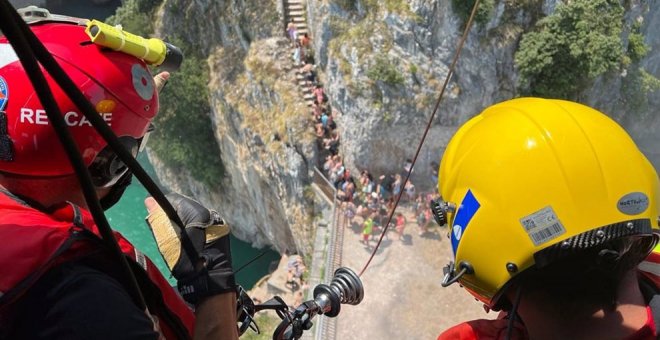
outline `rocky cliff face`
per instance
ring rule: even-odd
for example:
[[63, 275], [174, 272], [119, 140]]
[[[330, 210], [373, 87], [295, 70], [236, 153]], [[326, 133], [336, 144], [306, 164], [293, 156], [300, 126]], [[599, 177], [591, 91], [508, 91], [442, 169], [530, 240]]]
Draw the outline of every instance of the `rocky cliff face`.
[[[238, 226], [237, 236], [261, 244], [271, 244], [281, 251], [288, 249], [309, 250], [309, 210], [304, 195], [310, 167], [315, 162], [315, 148], [304, 117], [305, 109], [297, 99], [287, 60], [289, 53], [285, 42], [278, 38], [283, 30], [281, 2], [277, 1], [258, 2], [234, 0], [224, 2], [171, 0], [162, 7], [161, 34], [173, 29], [181, 30], [208, 55], [212, 73], [210, 86], [213, 111], [211, 115], [227, 175], [221, 188], [205, 188], [182, 173], [168, 173], [166, 168], [157, 166], [169, 185], [187, 192], [195, 192], [214, 205], [223, 207], [229, 221]], [[412, 157], [437, 99], [460, 37], [462, 22], [453, 11], [450, 1], [433, 0], [389, 1], [358, 0], [308, 1], [307, 10], [315, 54], [332, 107], [339, 115], [342, 143], [341, 152], [351, 170], [369, 169], [376, 174], [400, 171], [405, 160]], [[439, 160], [446, 144], [458, 126], [490, 104], [517, 96], [518, 75], [512, 59], [522, 35], [540, 18], [553, 12], [559, 0], [531, 1], [495, 0], [493, 13], [488, 21], [474, 27], [470, 34], [420, 155], [412, 181], [426, 191], [434, 186], [430, 179], [431, 162]], [[652, 136], [660, 127], [660, 116], [651, 111], [643, 121], [625, 112], [615, 99], [621, 96], [621, 84], [625, 74], [602, 76], [580, 100], [599, 108], [627, 126], [659, 167], [658, 142]], [[655, 1], [627, 1], [626, 20], [642, 21], [642, 32], [651, 51], [640, 63], [650, 73], [660, 78], [660, 7]], [[650, 97], [651, 108], [660, 105], [660, 96], [657, 91]]]
[[299, 251], [305, 253], [310, 250], [311, 228], [311, 210], [304, 194], [308, 190], [310, 163], [314, 161], [314, 142], [305, 124], [304, 104], [297, 96], [286, 38], [271, 38], [280, 35], [280, 23], [281, 3], [274, 1], [255, 2], [249, 1], [194, 1], [177, 0], [166, 2], [161, 9], [161, 19], [157, 28], [163, 36], [174, 30], [207, 55], [211, 72], [210, 80], [211, 119], [220, 150], [207, 150], [222, 157], [225, 173], [220, 187], [207, 187], [184, 172], [172, 170], [150, 154], [160, 179], [171, 189], [192, 194], [210, 206], [218, 207], [231, 225], [236, 236], [257, 246], [271, 245], [277, 251]]
[[[461, 22], [452, 10], [451, 1], [415, 0], [408, 6], [392, 1], [377, 4], [367, 1], [348, 2], [344, 1], [309, 2], [308, 12], [312, 27], [316, 50], [324, 67], [333, 107], [341, 113], [343, 146], [348, 163], [359, 169], [367, 168], [377, 173], [399, 171], [406, 158], [412, 158], [436, 101], [461, 35]], [[413, 182], [430, 189], [430, 162], [439, 160], [448, 140], [459, 125], [490, 104], [520, 95], [516, 92], [517, 74], [513, 64], [513, 57], [522, 34], [540, 18], [553, 12], [559, 0], [540, 1], [496, 1], [493, 14], [487, 23], [473, 27], [434, 121], [412, 177]], [[659, 142], [648, 137], [660, 127], [657, 117], [642, 121], [624, 112], [617, 98], [621, 98], [621, 76], [609, 76], [598, 80], [581, 101], [608, 112], [632, 131], [650, 156], [660, 165], [660, 158], [650, 145]], [[630, 1], [625, 20], [642, 21], [642, 32], [652, 50], [641, 63], [652, 75], [660, 76], [660, 7], [655, 3]], [[400, 77], [388, 82], [386, 77], [370, 76], [370, 72], [384, 64]], [[649, 100], [657, 105], [660, 96], [657, 90]], [[386, 147], [388, 152], [374, 152]]]

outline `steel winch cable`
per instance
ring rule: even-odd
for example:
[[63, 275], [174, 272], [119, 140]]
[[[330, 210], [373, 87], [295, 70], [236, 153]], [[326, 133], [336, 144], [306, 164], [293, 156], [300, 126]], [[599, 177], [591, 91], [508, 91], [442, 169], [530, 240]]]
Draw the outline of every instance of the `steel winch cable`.
[[130, 293], [141, 308], [145, 308], [145, 302], [134, 275], [116, 241], [99, 201], [88, 171], [64, 121], [63, 117], [42, 72], [39, 67], [40, 63], [79, 109], [127, 167], [131, 170], [179, 229], [183, 249], [191, 259], [199, 258], [188, 236], [184, 231], [182, 223], [178, 215], [163, 193], [131, 154], [122, 144], [95, 109], [38, 39], [13, 7], [7, 0], [0, 0], [0, 29], [6, 36], [23, 65], [30, 80], [63, 146], [79, 180], [84, 197], [105, 244], [119, 260], [129, 285]]
[[[407, 172], [403, 184], [407, 183], [409, 179], [422, 147], [438, 110], [444, 94], [450, 80], [453, 75], [455, 68], [465, 42], [469, 33], [480, 2], [480, 0], [475, 0], [474, 4], [455, 53], [437, 100], [417, 148], [411, 163], [410, 168]], [[382, 241], [388, 230], [395, 211], [404, 192], [404, 190], [400, 190], [393, 207], [389, 213], [387, 221], [376, 245], [369, 258], [360, 272], [358, 276], [362, 276], [370, 264], [382, 242]]]

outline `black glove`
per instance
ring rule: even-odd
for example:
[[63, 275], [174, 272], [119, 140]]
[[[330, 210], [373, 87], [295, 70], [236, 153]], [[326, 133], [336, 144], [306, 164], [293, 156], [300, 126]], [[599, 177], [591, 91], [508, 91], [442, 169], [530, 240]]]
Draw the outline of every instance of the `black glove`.
[[181, 245], [179, 230], [160, 207], [152, 201], [146, 201], [149, 211], [147, 221], [156, 240], [158, 247], [173, 275], [178, 281], [178, 288], [184, 299], [192, 304], [198, 304], [203, 298], [213, 295], [237, 290], [232, 265], [230, 247], [229, 226], [225, 223], [217, 212], [206, 208], [197, 201], [179, 194], [171, 193], [166, 196], [178, 214], [185, 227], [186, 232], [195, 250], [198, 254], [198, 258], [191, 259]]

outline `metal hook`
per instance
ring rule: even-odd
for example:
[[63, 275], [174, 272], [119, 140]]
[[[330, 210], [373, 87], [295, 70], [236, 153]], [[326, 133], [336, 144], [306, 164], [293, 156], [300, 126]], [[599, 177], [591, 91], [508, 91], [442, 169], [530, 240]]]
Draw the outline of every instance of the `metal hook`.
[[468, 263], [462, 262], [458, 265], [461, 268], [459, 272], [455, 274], [455, 267], [453, 262], [451, 262], [443, 268], [444, 276], [440, 286], [447, 287], [452, 284], [458, 281], [462, 276], [466, 274], [471, 274], [475, 272]]

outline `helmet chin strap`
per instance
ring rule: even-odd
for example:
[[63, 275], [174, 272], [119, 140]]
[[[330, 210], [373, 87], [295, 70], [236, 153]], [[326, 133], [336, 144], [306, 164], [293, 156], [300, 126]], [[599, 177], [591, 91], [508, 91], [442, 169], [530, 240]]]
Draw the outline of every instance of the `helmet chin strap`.
[[109, 192], [103, 197], [99, 200], [102, 208], [105, 211], [109, 209], [117, 203], [120, 199], [128, 186], [131, 184], [133, 175], [130, 170], [121, 176], [121, 177], [111, 188]]

